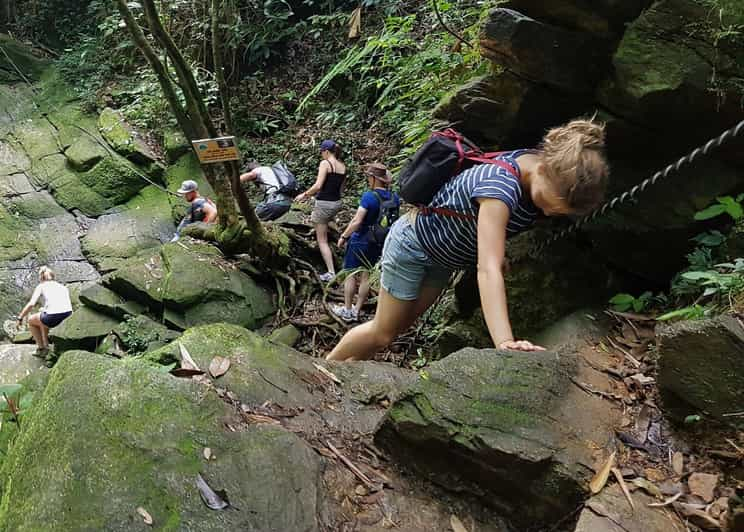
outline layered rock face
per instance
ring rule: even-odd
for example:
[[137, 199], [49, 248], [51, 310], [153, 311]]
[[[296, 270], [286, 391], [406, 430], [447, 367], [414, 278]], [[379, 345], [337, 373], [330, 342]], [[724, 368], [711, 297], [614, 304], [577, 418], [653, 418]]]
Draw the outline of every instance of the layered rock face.
[[[741, 102], [744, 95], [744, 39], [725, 30], [744, 22], [744, 9], [739, 2], [723, 2], [713, 11], [706, 2], [694, 0], [649, 0], [587, 2], [576, 0], [549, 2], [514, 0], [492, 12], [481, 37], [482, 53], [494, 62], [494, 73], [470, 82], [440, 104], [434, 115], [480, 143], [503, 150], [537, 145], [546, 130], [580, 116], [594, 115], [607, 123], [607, 152], [612, 169], [610, 197], [621, 193], [744, 118]], [[652, 283], [664, 283], [685, 264], [685, 255], [694, 245], [688, 240], [705, 228], [693, 220], [694, 214], [720, 196], [744, 191], [744, 163], [741, 139], [703, 158], [640, 195], [635, 202], [586, 227], [566, 245], [550, 247], [539, 261], [527, 261], [515, 275], [529, 279], [545, 278], [540, 267], [547, 262], [570, 263], [572, 270], [583, 271], [585, 289], [580, 293], [552, 284], [550, 290], [533, 290], [530, 308], [512, 308], [516, 329], [530, 332], [551, 322], [539, 319], [539, 308], [552, 308], [556, 300], [569, 309], [605, 299], [610, 278], [604, 265]], [[512, 279], [513, 304], [532, 285]], [[515, 253], [521, 257], [525, 241], [540, 240], [541, 236], [521, 237]]]

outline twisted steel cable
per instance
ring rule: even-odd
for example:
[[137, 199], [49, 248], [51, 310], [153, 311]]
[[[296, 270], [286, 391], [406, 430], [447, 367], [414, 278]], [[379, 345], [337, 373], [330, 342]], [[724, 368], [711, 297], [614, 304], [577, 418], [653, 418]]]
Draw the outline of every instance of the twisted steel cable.
[[713, 138], [703, 145], [696, 148], [688, 154], [654, 174], [650, 177], [622, 194], [613, 198], [589, 214], [583, 217], [567, 227], [551, 235], [544, 241], [531, 250], [530, 254], [533, 258], [539, 256], [545, 249], [559, 240], [576, 231], [586, 224], [591, 222], [604, 215], [609, 211], [635, 198], [649, 187], [654, 185], [660, 180], [680, 170], [682, 166], [692, 163], [700, 156], [706, 155], [712, 150], [735, 138], [744, 131], [744, 119], [717, 137]]

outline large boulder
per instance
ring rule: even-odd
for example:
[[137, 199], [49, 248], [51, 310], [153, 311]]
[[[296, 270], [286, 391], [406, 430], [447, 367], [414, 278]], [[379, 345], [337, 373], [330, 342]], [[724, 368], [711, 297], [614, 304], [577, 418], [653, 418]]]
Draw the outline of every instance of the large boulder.
[[0, 384], [15, 384], [35, 373], [44, 373], [47, 371], [45, 367], [43, 359], [38, 358], [33, 356], [37, 346], [4, 344], [0, 346]]
[[658, 384], [666, 412], [679, 420], [688, 415], [700, 413], [721, 422], [742, 425], [741, 417], [725, 415], [744, 411], [744, 329], [737, 318], [727, 315], [714, 318], [694, 321], [685, 321], [659, 326], [657, 330], [658, 348]]
[[[570, 31], [538, 21], [513, 10], [500, 8], [491, 12], [483, 30], [481, 38], [481, 48], [485, 57], [515, 73], [534, 82], [541, 83], [571, 92], [582, 92], [591, 94], [608, 69], [610, 60], [610, 47], [608, 42], [587, 33]], [[579, 56], [582, 60], [576, 61]]]
[[555, 522], [555, 517], [568, 514], [585, 498], [595, 459], [592, 451], [606, 444], [613, 433], [613, 424], [620, 415], [615, 407], [598, 397], [589, 397], [572, 382], [584, 369], [575, 354], [550, 352], [528, 353], [465, 349], [433, 364], [421, 373], [417, 381], [392, 406], [376, 433], [376, 442], [411, 466], [449, 488], [477, 494], [509, 514], [519, 526], [534, 526]]
[[100, 343], [118, 324], [117, 320], [83, 306], [78, 309], [60, 325], [50, 330], [49, 335], [50, 341], [54, 346], [57, 353], [61, 353], [69, 350], [80, 349], [95, 351]]
[[48, 68], [49, 63], [35, 55], [31, 50], [6, 34], [0, 32], [0, 46], [4, 53], [0, 55], [0, 82], [24, 82], [28, 80], [34, 81], [40, 79], [42, 74]]
[[[33, 410], [1, 469], [3, 502], [0, 508], [0, 527], [4, 530], [96, 530], [125, 531], [150, 529], [136, 510], [142, 506], [152, 517], [156, 530], [183, 529], [206, 531], [238, 530], [275, 530], [318, 531], [320, 458], [309, 446], [292, 433], [274, 426], [246, 426], [238, 432], [227, 431], [224, 423], [235, 415], [214, 393], [207, 393], [193, 382], [175, 378], [135, 360], [121, 361], [83, 352], [71, 352], [62, 357], [38, 405]], [[224, 490], [233, 508], [219, 511], [206, 508], [196, 483], [199, 474], [213, 490]], [[204, 460], [203, 448], [211, 448], [213, 460]]]
[[616, 38], [625, 30], [625, 25], [636, 18], [645, 8], [651, 4], [653, 0], [553, 0], [546, 2], [542, 0], [509, 0], [507, 6], [536, 19], [542, 20], [554, 25], [572, 30], [587, 32], [601, 37]]
[[157, 251], [140, 255], [128, 261], [125, 266], [105, 276], [103, 284], [125, 298], [137, 301], [148, 306], [154, 311], [162, 312], [163, 306], [173, 312], [165, 317], [176, 326], [190, 326], [221, 321], [257, 329], [275, 310], [273, 299], [270, 293], [258, 285], [251, 277], [224, 260], [219, 250], [207, 244], [185, 239], [179, 242], [165, 245]]
[[451, 125], [468, 137], [475, 141], [504, 148], [534, 146], [539, 142], [546, 127], [559, 125], [587, 110], [587, 98], [552, 90], [541, 85], [521, 78], [509, 72], [504, 71], [475, 78], [445, 97], [433, 112], [434, 118]]
[[127, 260], [143, 251], [157, 247], [171, 239], [175, 230], [168, 197], [166, 193], [154, 186], [148, 186], [140, 191], [136, 196], [112, 213], [101, 216], [94, 221], [81, 241], [82, 249], [87, 258], [96, 265], [100, 271], [111, 271], [124, 265]]
[[99, 116], [98, 126], [101, 133], [111, 147], [117, 152], [133, 162], [144, 165], [152, 164], [157, 162], [158, 158], [151, 147], [147, 144], [143, 138], [124, 118], [121, 113], [110, 108], [105, 108]]
[[81, 303], [94, 310], [112, 317], [118, 319], [122, 320], [128, 316], [135, 316], [145, 311], [143, 306], [133, 301], [125, 301], [121, 296], [97, 283], [82, 288], [79, 296]]

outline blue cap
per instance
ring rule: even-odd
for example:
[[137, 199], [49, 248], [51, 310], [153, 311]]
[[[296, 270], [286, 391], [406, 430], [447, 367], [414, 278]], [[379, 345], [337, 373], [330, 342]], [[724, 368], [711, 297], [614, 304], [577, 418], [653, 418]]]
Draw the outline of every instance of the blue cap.
[[330, 140], [324, 140], [320, 145], [320, 150], [323, 151], [328, 151], [332, 150], [336, 147], [336, 143], [332, 140], [328, 139]]

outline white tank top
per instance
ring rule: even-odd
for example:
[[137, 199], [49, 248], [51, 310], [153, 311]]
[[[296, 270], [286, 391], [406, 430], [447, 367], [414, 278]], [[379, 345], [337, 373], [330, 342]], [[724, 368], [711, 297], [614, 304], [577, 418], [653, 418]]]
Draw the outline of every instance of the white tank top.
[[34, 294], [34, 300], [38, 300], [39, 295], [43, 300], [43, 305], [42, 310], [48, 314], [59, 314], [73, 311], [68, 289], [63, 285], [55, 281], [45, 281], [38, 285]]

